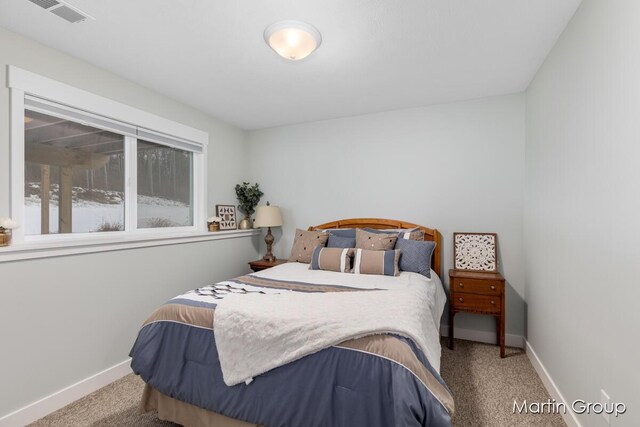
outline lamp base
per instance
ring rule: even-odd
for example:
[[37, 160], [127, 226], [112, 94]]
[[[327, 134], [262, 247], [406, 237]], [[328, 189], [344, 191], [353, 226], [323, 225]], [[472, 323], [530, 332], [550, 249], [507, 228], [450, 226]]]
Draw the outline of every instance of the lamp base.
[[262, 259], [265, 261], [270, 262], [275, 262], [277, 258], [273, 255], [272, 251], [272, 247], [274, 240], [274, 238], [271, 232], [271, 228], [269, 226], [268, 229], [267, 233], [265, 237], [265, 242], [267, 246], [267, 252]]

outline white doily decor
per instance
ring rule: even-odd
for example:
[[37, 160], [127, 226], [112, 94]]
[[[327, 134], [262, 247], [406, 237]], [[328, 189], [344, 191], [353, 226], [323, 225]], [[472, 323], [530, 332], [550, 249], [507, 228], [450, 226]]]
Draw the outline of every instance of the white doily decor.
[[455, 262], [455, 269], [460, 270], [485, 271], [497, 271], [496, 242], [496, 235], [480, 233], [476, 234], [464, 233], [454, 233]]

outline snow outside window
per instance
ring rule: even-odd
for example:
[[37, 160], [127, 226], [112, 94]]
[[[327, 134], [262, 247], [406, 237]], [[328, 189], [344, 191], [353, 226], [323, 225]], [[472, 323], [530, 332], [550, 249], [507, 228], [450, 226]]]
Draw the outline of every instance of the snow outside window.
[[125, 184], [125, 163], [124, 136], [111, 132], [39, 112], [26, 110], [24, 119], [25, 137], [25, 173], [24, 200], [25, 206], [24, 231], [26, 235], [107, 232], [124, 230], [125, 206], [124, 200]]
[[166, 230], [177, 231], [195, 231], [199, 229], [196, 219], [196, 208], [205, 204], [195, 202], [195, 188], [201, 188], [202, 171], [198, 172], [198, 165], [202, 166], [202, 146], [188, 140], [149, 130], [26, 94], [24, 104], [24, 184], [23, 235], [25, 239], [47, 235], [89, 235], [145, 232]]
[[192, 171], [193, 153], [187, 151], [142, 140], [137, 141], [137, 227], [142, 228], [162, 228], [193, 225], [193, 176]]

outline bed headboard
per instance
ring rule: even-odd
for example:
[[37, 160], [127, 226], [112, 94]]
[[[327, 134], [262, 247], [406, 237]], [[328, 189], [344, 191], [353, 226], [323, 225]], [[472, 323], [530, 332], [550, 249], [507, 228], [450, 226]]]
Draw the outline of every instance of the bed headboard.
[[309, 227], [309, 230], [343, 228], [361, 228], [384, 229], [401, 229], [418, 228], [425, 232], [425, 241], [434, 241], [436, 244], [433, 255], [431, 268], [441, 277], [441, 263], [442, 237], [438, 230], [407, 222], [396, 220], [373, 218], [354, 218], [350, 219], [346, 219], [330, 222], [323, 224]]

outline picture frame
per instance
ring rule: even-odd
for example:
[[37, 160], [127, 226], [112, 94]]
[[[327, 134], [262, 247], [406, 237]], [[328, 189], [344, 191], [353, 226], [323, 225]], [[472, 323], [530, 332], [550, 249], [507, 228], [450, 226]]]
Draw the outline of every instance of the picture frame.
[[216, 205], [216, 216], [221, 217], [220, 228], [221, 231], [226, 230], [233, 230], [237, 229], [237, 222], [236, 209], [235, 205]]
[[454, 269], [460, 271], [487, 272], [498, 272], [497, 241], [497, 233], [491, 233], [459, 232], [454, 232], [453, 237], [453, 244], [454, 252], [453, 256], [454, 262]]

